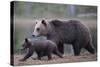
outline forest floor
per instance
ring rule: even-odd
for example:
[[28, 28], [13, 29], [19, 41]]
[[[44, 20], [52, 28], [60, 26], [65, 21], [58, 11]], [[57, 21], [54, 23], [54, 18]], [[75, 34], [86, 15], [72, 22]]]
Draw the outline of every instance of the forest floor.
[[46, 64], [50, 64], [63, 63], [67, 63], [78, 62], [82, 62], [93, 61], [97, 61], [97, 54], [93, 54], [85, 53], [86, 54], [81, 54], [80, 56], [66, 55], [65, 54], [63, 58], [59, 58], [58, 56], [54, 56], [54, 54], [52, 60], [48, 60], [46, 57], [42, 57], [42, 60], [35, 59], [31, 57], [25, 61], [23, 62], [18, 61], [24, 57], [24, 55], [20, 55], [16, 54], [14, 56], [14, 65], [16, 66], [29, 65], [35, 65]]

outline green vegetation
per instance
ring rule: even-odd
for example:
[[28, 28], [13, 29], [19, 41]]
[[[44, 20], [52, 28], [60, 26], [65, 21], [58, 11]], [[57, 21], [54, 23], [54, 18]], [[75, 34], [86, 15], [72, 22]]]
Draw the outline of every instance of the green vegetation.
[[90, 6], [76, 5], [66, 5], [58, 4], [54, 4], [44, 3], [46, 4], [42, 3], [38, 3], [26, 2], [15, 2], [14, 5], [14, 11], [15, 15], [19, 16], [23, 16], [26, 17], [24, 16], [29, 17], [41, 18], [45, 17], [43, 18], [54, 17], [52, 16], [57, 17], [76, 17], [80, 14], [90, 14], [95, 15], [97, 12], [97, 7], [95, 6]]

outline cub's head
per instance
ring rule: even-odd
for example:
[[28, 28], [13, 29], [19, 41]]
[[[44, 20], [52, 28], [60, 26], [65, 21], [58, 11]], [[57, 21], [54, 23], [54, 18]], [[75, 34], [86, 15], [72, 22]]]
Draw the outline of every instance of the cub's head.
[[25, 38], [25, 40], [23, 44], [22, 45], [22, 50], [26, 49], [31, 47], [31, 41], [30, 43], [29, 39]]
[[42, 22], [36, 22], [34, 30], [32, 34], [32, 36], [43, 36], [47, 35], [47, 31], [48, 23], [44, 20], [40, 21]]

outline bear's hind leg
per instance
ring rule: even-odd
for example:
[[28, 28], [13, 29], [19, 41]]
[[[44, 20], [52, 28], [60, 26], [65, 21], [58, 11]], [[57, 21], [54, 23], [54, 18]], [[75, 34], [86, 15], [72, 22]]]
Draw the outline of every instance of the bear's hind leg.
[[95, 52], [95, 50], [91, 42], [89, 42], [85, 47], [86, 51], [87, 50], [92, 54], [96, 53]]
[[80, 47], [78, 42], [77, 42], [72, 45], [74, 50], [74, 54], [75, 56], [79, 56], [80, 55], [81, 47]]

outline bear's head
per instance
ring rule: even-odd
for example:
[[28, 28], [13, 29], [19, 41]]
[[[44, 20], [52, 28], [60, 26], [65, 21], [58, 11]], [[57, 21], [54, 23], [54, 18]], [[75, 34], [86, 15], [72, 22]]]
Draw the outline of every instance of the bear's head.
[[44, 20], [40, 21], [42, 22], [36, 22], [34, 30], [32, 34], [32, 36], [43, 36], [47, 35], [48, 31], [48, 27], [47, 29], [48, 25], [48, 23]]
[[36, 22], [34, 30], [32, 34], [32, 36], [47, 36], [49, 34], [54, 33], [57, 28], [58, 30], [63, 23], [62, 22], [62, 21], [57, 20], [53, 20], [48, 22], [44, 20], [40, 21], [42, 22]]
[[25, 40], [23, 44], [22, 45], [22, 50], [24, 50], [31, 47], [31, 41], [30, 43], [29, 39], [25, 38]]

